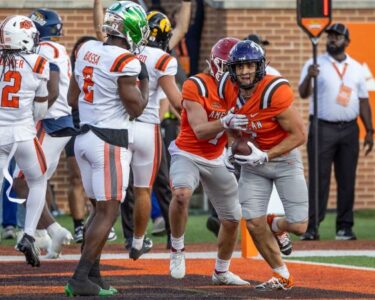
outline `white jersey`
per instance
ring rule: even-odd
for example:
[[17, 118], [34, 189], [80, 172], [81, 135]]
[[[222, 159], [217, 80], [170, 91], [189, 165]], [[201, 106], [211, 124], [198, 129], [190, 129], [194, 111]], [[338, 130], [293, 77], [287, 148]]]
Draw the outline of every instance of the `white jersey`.
[[51, 107], [49, 108], [47, 113], [44, 119], [52, 118], [56, 119], [61, 117], [66, 116], [71, 114], [71, 108], [67, 102], [67, 96], [71, 74], [71, 67], [69, 55], [67, 53], [66, 48], [58, 43], [50, 41], [44, 41], [39, 44], [38, 53], [47, 59], [51, 63], [59, 67], [59, 93], [58, 97]]
[[148, 123], [155, 124], [159, 124], [160, 120], [159, 116], [160, 100], [165, 95], [162, 90], [158, 82], [159, 78], [166, 75], [172, 75], [174, 76], [177, 72], [177, 60], [173, 57], [164, 51], [160, 49], [146, 46], [142, 52], [138, 56], [139, 60], [140, 60], [146, 64], [147, 69], [149, 76], [149, 100], [147, 105], [141, 116], [138, 117], [137, 120]]
[[103, 128], [123, 129], [129, 127], [129, 116], [125, 109], [119, 96], [117, 79], [122, 76], [137, 76], [140, 72], [141, 68], [139, 60], [127, 50], [116, 46], [106, 45], [98, 41], [89, 41], [81, 46], [77, 55], [74, 74], [81, 91], [79, 98], [79, 108], [81, 125], [88, 124]]
[[47, 60], [41, 56], [36, 54], [22, 54], [22, 56], [16, 56], [16, 64], [15, 68], [11, 70], [3, 65], [0, 60], [0, 74], [2, 74], [0, 81], [0, 92], [2, 96], [0, 104], [0, 145], [3, 145], [19, 141], [27, 140], [35, 136], [35, 128], [33, 114], [33, 105], [35, 97], [48, 97], [47, 83], [49, 76], [49, 66]]

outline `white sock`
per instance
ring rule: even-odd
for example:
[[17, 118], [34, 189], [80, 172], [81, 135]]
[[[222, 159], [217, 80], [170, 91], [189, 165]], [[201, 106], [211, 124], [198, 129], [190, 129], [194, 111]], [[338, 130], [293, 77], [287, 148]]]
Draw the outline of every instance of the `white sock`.
[[178, 251], [182, 251], [184, 248], [184, 235], [180, 236], [182, 237], [176, 238], [171, 235], [171, 244], [172, 248]]
[[284, 264], [283, 266], [273, 269], [273, 273], [274, 272], [278, 274], [287, 279], [289, 279], [290, 275], [290, 274], [286, 265]]
[[37, 229], [35, 232], [35, 237], [41, 237], [39, 238], [43, 237], [48, 236], [47, 230], [45, 229]]
[[218, 273], [223, 273], [228, 271], [229, 269], [230, 264], [230, 260], [223, 260], [217, 257], [215, 265], [215, 272]]
[[47, 227], [47, 231], [50, 236], [52, 237], [62, 228], [60, 224], [56, 222], [53, 223]]
[[144, 237], [144, 235], [138, 238], [134, 236], [133, 235], [132, 248], [138, 249], [136, 250], [141, 250], [143, 245]]
[[279, 220], [283, 218], [279, 217], [275, 217], [273, 220], [271, 227], [273, 232], [276, 233], [280, 233], [281, 231], [281, 230], [278, 225], [277, 223], [278, 221]]

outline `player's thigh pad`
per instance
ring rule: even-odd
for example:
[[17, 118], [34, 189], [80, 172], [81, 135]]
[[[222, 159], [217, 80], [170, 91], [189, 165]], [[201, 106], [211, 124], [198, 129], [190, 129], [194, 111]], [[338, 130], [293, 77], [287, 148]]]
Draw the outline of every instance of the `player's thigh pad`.
[[34, 180], [46, 175], [46, 167], [47, 169], [46, 160], [42, 148], [37, 139], [36, 139], [26, 141], [18, 142], [18, 146], [14, 155], [16, 162], [19, 168], [25, 176], [26, 181], [30, 180]]
[[308, 218], [308, 193], [306, 181], [304, 175], [304, 170], [300, 152], [296, 149], [284, 156], [282, 161], [278, 162], [277, 177], [275, 180], [275, 185], [280, 198], [283, 204], [287, 221], [291, 223], [297, 223], [306, 221]]
[[100, 139], [90, 131], [88, 133], [77, 136], [75, 144], [75, 151], [78, 164], [80, 168], [82, 179], [85, 189], [90, 197], [91, 192], [94, 197], [98, 201], [115, 199], [120, 201], [124, 200], [129, 179], [129, 165], [131, 156], [129, 150], [125, 148], [116, 146], [106, 143]]
[[134, 122], [130, 128], [133, 141], [129, 145], [129, 149], [132, 153], [131, 165], [134, 178], [134, 186], [139, 187], [152, 187], [154, 181], [160, 165], [162, 144], [159, 125], [140, 122]]
[[262, 166], [252, 167], [253, 168], [243, 167], [241, 169], [241, 175], [239, 181], [239, 200], [241, 205], [243, 218], [247, 220], [252, 219], [263, 216], [267, 214], [267, 209], [270, 198], [272, 192], [273, 184], [273, 180], [269, 178], [264, 174], [263, 169], [268, 168], [264, 165], [260, 165]]
[[173, 189], [182, 188], [188, 188], [194, 191], [198, 187], [200, 178], [198, 166], [194, 161], [187, 157], [180, 155], [173, 155], [171, 158], [170, 174], [170, 178], [171, 184]]
[[71, 138], [72, 137], [53, 137], [46, 133], [45, 133], [42, 139], [41, 137], [40, 140], [46, 159], [47, 163], [47, 178], [50, 179], [54, 173], [58, 165], [60, 158], [61, 153], [64, 149], [66, 144], [68, 143]]
[[199, 168], [202, 185], [218, 215], [220, 219], [235, 221], [239, 221], [241, 218], [241, 209], [238, 196], [238, 185], [235, 176], [227, 170], [225, 166], [210, 166], [202, 164], [199, 164]]

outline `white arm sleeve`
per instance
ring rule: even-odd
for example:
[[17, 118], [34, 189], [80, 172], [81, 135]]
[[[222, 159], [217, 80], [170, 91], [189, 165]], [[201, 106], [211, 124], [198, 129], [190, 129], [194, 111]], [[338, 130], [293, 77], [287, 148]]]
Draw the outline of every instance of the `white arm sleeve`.
[[34, 121], [36, 122], [42, 119], [46, 114], [48, 110], [48, 101], [40, 102], [38, 102], [34, 101], [33, 107], [33, 111]]
[[46, 97], [48, 96], [47, 81], [48, 80], [43, 79], [41, 80], [40, 81], [39, 86], [37, 88], [35, 94], [36, 97]]

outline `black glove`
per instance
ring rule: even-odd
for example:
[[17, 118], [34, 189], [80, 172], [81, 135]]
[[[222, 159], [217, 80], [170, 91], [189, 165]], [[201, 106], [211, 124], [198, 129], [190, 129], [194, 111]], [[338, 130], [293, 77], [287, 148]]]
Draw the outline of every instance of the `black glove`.
[[141, 67], [141, 71], [138, 76], [138, 79], [141, 81], [145, 79], [149, 80], [149, 77], [148, 73], [147, 68], [144, 62], [140, 61]]

